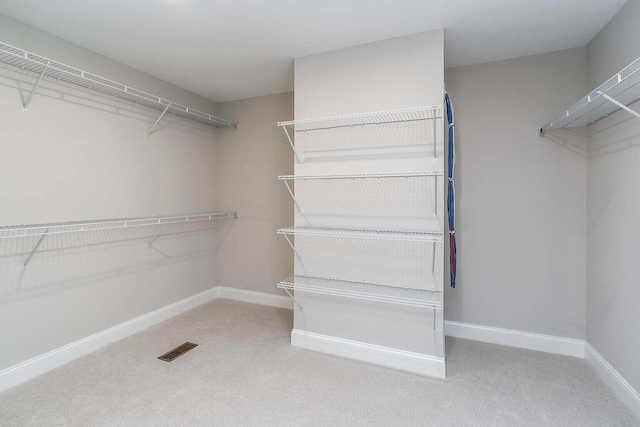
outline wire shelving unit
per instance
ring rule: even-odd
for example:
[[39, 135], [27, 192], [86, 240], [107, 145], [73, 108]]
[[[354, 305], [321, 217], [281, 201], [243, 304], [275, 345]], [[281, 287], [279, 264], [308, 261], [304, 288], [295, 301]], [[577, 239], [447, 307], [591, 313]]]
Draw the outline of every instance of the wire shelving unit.
[[33, 96], [42, 79], [45, 77], [81, 87], [88, 90], [111, 96], [116, 99], [127, 101], [154, 109], [161, 113], [156, 122], [149, 131], [149, 135], [165, 114], [171, 114], [183, 118], [215, 127], [227, 127], [237, 129], [237, 124], [211, 114], [197, 110], [149, 93], [134, 88], [53, 60], [5, 43], [0, 42], [0, 62], [25, 70], [36, 73], [39, 77], [23, 107], [23, 112], [26, 113]]
[[329, 228], [307, 227], [290, 227], [280, 229], [276, 232], [281, 235], [296, 235], [317, 236], [364, 239], [379, 240], [411, 241], [416, 242], [442, 242], [442, 232], [428, 231], [381, 230], [349, 228]]
[[[443, 117], [442, 105], [434, 105], [400, 109], [372, 112], [326, 117], [278, 122], [277, 126], [282, 127], [297, 160], [301, 161], [302, 155], [296, 147], [289, 132], [289, 127], [295, 132], [302, 132], [343, 128], [348, 128], [371, 125], [378, 125], [432, 120], [433, 123], [432, 130], [434, 137], [434, 142], [437, 129], [436, 120]], [[434, 160], [436, 157], [436, 148], [434, 143]]]
[[417, 307], [436, 310], [442, 310], [442, 302], [428, 300], [429, 295], [443, 292], [435, 289], [426, 289], [410, 287], [403, 287], [357, 281], [297, 275], [278, 283], [277, 287], [284, 290], [295, 300], [294, 296], [289, 292], [302, 292], [350, 298], [378, 302]]
[[553, 120], [538, 129], [541, 136], [548, 130], [561, 128], [585, 126], [593, 123], [613, 113], [619, 109], [623, 109], [640, 119], [640, 114], [627, 106], [640, 99], [640, 58], [638, 58], [604, 83], [574, 104]]
[[5, 226], [0, 226], [0, 241], [12, 239], [39, 236], [38, 241], [29, 255], [23, 263], [23, 268], [25, 269], [39, 248], [46, 236], [50, 235], [74, 233], [84, 233], [107, 230], [114, 230], [137, 227], [161, 226], [159, 230], [146, 245], [151, 246], [162, 233], [168, 224], [191, 223], [204, 221], [228, 219], [238, 219], [238, 214], [234, 212], [211, 212], [209, 213], [201, 213], [181, 215], [120, 218], [90, 220], [37, 224]]

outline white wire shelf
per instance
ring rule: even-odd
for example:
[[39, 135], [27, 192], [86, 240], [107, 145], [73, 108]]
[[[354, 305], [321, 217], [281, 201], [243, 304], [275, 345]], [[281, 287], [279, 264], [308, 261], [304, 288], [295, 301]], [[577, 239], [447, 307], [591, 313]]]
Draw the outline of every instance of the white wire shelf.
[[380, 173], [341, 174], [330, 175], [283, 175], [278, 177], [279, 180], [320, 180], [343, 179], [358, 179], [381, 178], [401, 178], [424, 177], [443, 176], [443, 171], [429, 171], [425, 172], [402, 172]]
[[278, 126], [284, 127], [287, 126], [292, 127], [297, 131], [315, 130], [376, 124], [383, 124], [424, 120], [429, 120], [442, 117], [442, 105], [435, 105], [401, 109], [355, 114], [309, 119], [278, 122]]
[[[4, 43], [0, 42], [0, 62], [36, 73], [41, 76], [35, 86], [37, 87], [42, 77], [46, 77], [78, 86], [123, 100], [149, 107], [162, 112], [160, 118], [166, 113], [216, 127], [228, 127], [237, 129], [237, 124], [211, 114], [200, 111], [163, 98], [76, 68]], [[23, 107], [25, 113], [31, 99], [31, 95]]]
[[344, 228], [345, 229], [333, 228], [299, 227], [290, 227], [277, 230], [277, 234], [286, 235], [296, 235], [319, 236], [367, 239], [376, 240], [392, 240], [405, 241], [428, 242], [442, 242], [442, 233], [438, 232], [394, 230], [380, 230], [366, 229]]
[[35, 236], [107, 230], [146, 226], [161, 225], [182, 223], [215, 220], [238, 217], [237, 213], [231, 212], [213, 212], [209, 213], [205, 213], [171, 216], [161, 216], [107, 219], [52, 223], [8, 226], [0, 226], [0, 240]]
[[311, 293], [387, 303], [438, 310], [442, 310], [442, 303], [437, 301], [431, 301], [426, 298], [430, 295], [439, 294], [442, 292], [434, 289], [425, 289], [406, 287], [402, 287], [372, 283], [299, 275], [291, 277], [279, 283], [276, 287], [286, 290], [291, 297], [290, 291]]
[[640, 114], [628, 108], [628, 105], [640, 99], [640, 58], [638, 58], [611, 78], [567, 109], [557, 117], [539, 129], [539, 134], [543, 135], [545, 131], [552, 129], [583, 126], [591, 124], [605, 117], [622, 108], [639, 118]]

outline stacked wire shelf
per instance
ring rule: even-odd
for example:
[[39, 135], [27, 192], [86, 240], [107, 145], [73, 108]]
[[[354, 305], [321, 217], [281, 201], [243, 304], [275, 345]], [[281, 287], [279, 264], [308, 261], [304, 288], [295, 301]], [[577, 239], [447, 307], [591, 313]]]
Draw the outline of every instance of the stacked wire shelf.
[[[290, 237], [298, 237], [306, 239], [346, 239], [358, 241], [367, 240], [382, 242], [374, 250], [384, 250], [386, 241], [405, 245], [412, 242], [419, 245], [428, 244], [432, 249], [430, 256], [421, 249], [421, 255], [431, 266], [431, 279], [410, 280], [411, 285], [403, 286], [401, 277], [393, 277], [390, 283], [378, 283], [363, 277], [373, 275], [368, 272], [360, 279], [309, 274], [305, 273], [303, 267], [293, 276], [276, 285], [292, 297], [299, 308], [304, 309], [296, 297], [296, 293], [313, 294], [414, 307], [433, 311], [435, 332], [435, 312], [442, 309], [442, 291], [433, 279], [436, 256], [436, 245], [443, 241], [442, 223], [438, 214], [438, 183], [442, 184], [443, 170], [420, 170], [327, 174], [300, 174], [280, 176], [293, 200], [297, 214], [296, 226], [280, 228], [277, 233], [284, 236], [299, 260], [303, 261], [305, 255]], [[284, 130], [298, 163], [306, 162], [305, 149], [295, 144], [292, 136], [313, 132], [315, 136], [327, 132], [323, 137], [325, 142], [342, 132], [349, 132], [352, 137], [370, 126], [380, 129], [392, 125], [394, 132], [408, 124], [426, 134], [419, 142], [426, 147], [425, 139], [433, 138], [433, 160], [437, 158], [436, 147], [437, 119], [442, 118], [442, 105], [280, 122], [278, 126]], [[406, 189], [420, 189], [413, 197], [407, 197]], [[363, 190], [377, 189], [375, 197]], [[356, 209], [354, 218], [348, 216], [349, 209]], [[315, 240], [305, 241], [305, 249], [312, 245]], [[347, 256], [337, 249], [336, 256]], [[366, 204], [365, 212], [356, 210]], [[433, 197], [433, 201], [425, 202], [426, 197]], [[312, 184], [316, 186], [307, 188], [300, 186]], [[362, 183], [361, 187], [355, 186], [356, 181]], [[296, 183], [295, 191], [290, 183]], [[332, 185], [329, 189], [321, 185]]]
[[442, 310], [442, 302], [429, 300], [430, 295], [441, 293], [441, 291], [434, 288], [426, 289], [389, 285], [359, 281], [297, 275], [280, 282], [277, 287], [288, 292], [302, 292], [364, 300], [369, 301], [416, 307], [437, 310]]

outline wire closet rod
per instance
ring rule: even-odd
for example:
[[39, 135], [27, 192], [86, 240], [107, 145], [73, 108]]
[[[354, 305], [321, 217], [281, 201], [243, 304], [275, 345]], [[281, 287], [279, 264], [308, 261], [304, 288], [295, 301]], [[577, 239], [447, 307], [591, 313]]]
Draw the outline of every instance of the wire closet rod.
[[0, 226], [0, 240], [6, 239], [56, 234], [96, 231], [146, 226], [182, 223], [214, 220], [230, 218], [237, 219], [239, 214], [233, 212], [213, 212], [209, 213], [203, 213], [180, 215], [165, 216], [161, 215], [157, 216], [125, 218], [119, 218], [63, 222], [39, 224], [20, 225], [8, 226]]
[[80, 69], [73, 67], [8, 44], [0, 42], [0, 62], [39, 74], [40, 76], [27, 102], [22, 106], [25, 114], [34, 91], [43, 76], [51, 78], [132, 102], [140, 104], [161, 111], [170, 113], [180, 117], [217, 127], [222, 126], [237, 129], [237, 124], [211, 114], [194, 109], [156, 95], [151, 94]]
[[330, 175], [285, 175], [277, 177], [280, 180], [319, 180], [342, 179], [356, 179], [379, 178], [403, 178], [422, 177], [443, 176], [443, 171], [430, 171], [426, 172], [402, 172], [380, 173], [341, 174]]

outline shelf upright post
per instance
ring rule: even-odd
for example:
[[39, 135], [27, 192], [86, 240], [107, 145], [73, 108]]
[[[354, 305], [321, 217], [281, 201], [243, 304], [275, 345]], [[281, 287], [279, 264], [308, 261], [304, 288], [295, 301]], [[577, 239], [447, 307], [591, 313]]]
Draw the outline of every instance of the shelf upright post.
[[43, 67], [41, 72], [29, 96], [23, 105], [23, 106], [22, 110], [23, 114], [27, 114], [27, 112], [28, 108], [33, 96], [43, 77], [44, 76], [47, 69], [50, 64], [50, 61], [47, 61], [47, 62]]
[[437, 160], [437, 154], [436, 150], [437, 146], [437, 110], [434, 106], [433, 110], [433, 161], [436, 162]]

